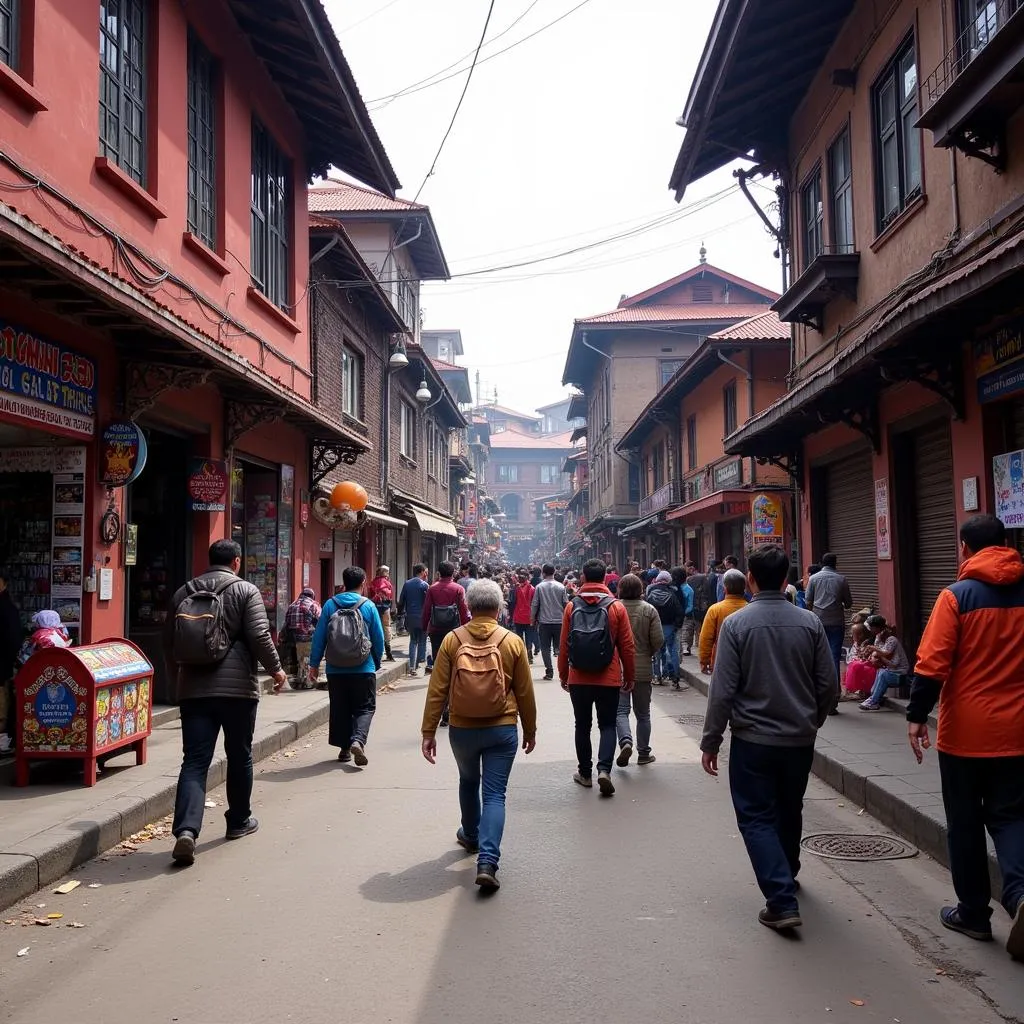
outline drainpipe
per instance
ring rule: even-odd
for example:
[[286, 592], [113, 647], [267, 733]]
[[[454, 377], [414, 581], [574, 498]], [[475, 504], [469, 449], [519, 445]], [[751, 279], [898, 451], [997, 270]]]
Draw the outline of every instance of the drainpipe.
[[[745, 375], [747, 381], [748, 399], [748, 420], [754, 418], [753, 372], [725, 356], [720, 350], [716, 349], [716, 355], [721, 362], [733, 367]], [[756, 462], [753, 456], [749, 458], [750, 483], [756, 483]], [[750, 356], [752, 362], [753, 355], [751, 351]]]
[[[958, 174], [956, 160], [956, 147], [950, 146], [949, 151], [951, 196], [953, 215], [953, 228], [952, 239], [958, 238], [960, 233], [961, 217], [958, 182]], [[945, 55], [949, 52], [948, 29], [947, 25], [948, 9], [947, 3], [943, 0], [940, 10], [940, 19], [942, 34], [942, 51]]]
[[422, 220], [418, 225], [416, 233], [408, 239], [402, 242], [397, 244], [393, 247], [392, 252], [396, 251], [416, 241], [421, 237], [423, 228]]

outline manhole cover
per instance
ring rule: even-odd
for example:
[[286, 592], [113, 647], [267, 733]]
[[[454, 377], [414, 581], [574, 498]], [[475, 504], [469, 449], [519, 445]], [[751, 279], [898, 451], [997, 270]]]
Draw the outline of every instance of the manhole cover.
[[683, 715], [677, 716], [677, 720], [681, 725], [698, 726], [703, 726], [705, 721], [705, 716], [698, 714], [685, 714]]
[[853, 834], [823, 833], [806, 836], [801, 840], [801, 848], [811, 854], [825, 858], [856, 861], [867, 861], [909, 858], [919, 854], [917, 848], [895, 837], [871, 834]]

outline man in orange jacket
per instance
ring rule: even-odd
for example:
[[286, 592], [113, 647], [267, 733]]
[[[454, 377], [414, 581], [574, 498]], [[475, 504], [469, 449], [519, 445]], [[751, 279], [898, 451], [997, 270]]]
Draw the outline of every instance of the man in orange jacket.
[[634, 642], [628, 612], [605, 585], [606, 565], [600, 559], [591, 559], [583, 565], [583, 585], [564, 611], [559, 645], [558, 668], [562, 687], [570, 694], [575, 714], [575, 743], [579, 769], [572, 778], [580, 786], [592, 788], [593, 756], [591, 736], [593, 711], [596, 707], [599, 734], [599, 743], [597, 763], [599, 787], [602, 797], [615, 794], [610, 773], [616, 749], [616, 722], [620, 692], [631, 692], [635, 684]]
[[940, 921], [945, 927], [981, 941], [992, 941], [989, 872], [985, 828], [992, 837], [1002, 874], [1002, 904], [1013, 921], [1006, 948], [1014, 959], [1024, 960], [1024, 642], [1024, 563], [1016, 549], [1007, 547], [1004, 524], [993, 515], [975, 515], [960, 527], [962, 563], [957, 582], [940, 593], [921, 640], [907, 715], [909, 742], [919, 764], [930, 741], [927, 719], [942, 692], [936, 741], [947, 822], [951, 874], [959, 905], [940, 908]]

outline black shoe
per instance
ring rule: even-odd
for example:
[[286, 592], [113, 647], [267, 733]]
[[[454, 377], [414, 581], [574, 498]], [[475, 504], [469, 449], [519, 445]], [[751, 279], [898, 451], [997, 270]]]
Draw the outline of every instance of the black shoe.
[[496, 867], [488, 863], [478, 865], [478, 872], [475, 880], [475, 884], [480, 887], [482, 893], [492, 893], [496, 891], [500, 888], [500, 883], [496, 876]]
[[226, 840], [235, 840], [243, 838], [256, 832], [259, 828], [259, 821], [255, 817], [250, 815], [242, 825], [233, 828], [229, 827], [226, 832], [225, 836]]
[[553, 672], [550, 672], [546, 671], [543, 677], [544, 680], [552, 680], [553, 678]]
[[470, 840], [466, 837], [462, 828], [460, 827], [457, 832], [456, 837], [457, 844], [470, 854], [476, 854], [479, 849], [478, 842]]
[[964, 923], [957, 907], [949, 906], [943, 906], [939, 912], [940, 922], [948, 929], [958, 932], [978, 941], [987, 942], [993, 941], [993, 936], [990, 926], [983, 928], [973, 928]]
[[798, 911], [779, 913], [771, 912], [767, 907], [759, 912], [758, 919], [764, 926], [779, 931], [801, 927], [803, 923]]
[[188, 866], [193, 864], [195, 859], [196, 835], [189, 830], [184, 830], [176, 839], [172, 852], [172, 858], [174, 863], [181, 866]]
[[616, 763], [620, 767], [627, 767], [633, 752], [633, 745], [630, 743], [624, 743], [621, 748]]
[[366, 755], [363, 743], [355, 739], [351, 744], [350, 749], [356, 766], [365, 767], [368, 763], [368, 759]]
[[1012, 920], [1010, 932], [1006, 944], [1006, 948], [1013, 960], [1024, 961], [1024, 898], [1019, 902]]
[[352, 761], [352, 756], [351, 751], [347, 749], [342, 749], [339, 753], [337, 757], [338, 762], [347, 763]]
[[386, 651], [384, 661], [394, 662], [396, 660], [391, 651]]
[[830, 716], [834, 716], [839, 715], [839, 708], [837, 704], [829, 713]]

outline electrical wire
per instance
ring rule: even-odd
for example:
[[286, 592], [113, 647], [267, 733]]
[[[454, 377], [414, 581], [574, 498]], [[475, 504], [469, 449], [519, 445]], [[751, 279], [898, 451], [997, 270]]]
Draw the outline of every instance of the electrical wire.
[[376, 17], [400, 1], [398, 0], [389, 0], [389, 1], [369, 14], [349, 25], [337, 30], [337, 35], [350, 32], [357, 27], [362, 25]]
[[472, 63], [469, 68], [463, 88], [449, 124], [431, 164], [413, 199], [414, 203], [418, 201], [420, 195], [428, 180], [435, 172], [437, 162], [450, 135], [466, 95], [476, 67], [480, 51], [484, 43], [494, 8], [496, 0], [490, 0], [488, 11]]

